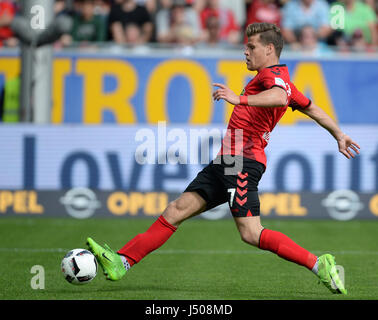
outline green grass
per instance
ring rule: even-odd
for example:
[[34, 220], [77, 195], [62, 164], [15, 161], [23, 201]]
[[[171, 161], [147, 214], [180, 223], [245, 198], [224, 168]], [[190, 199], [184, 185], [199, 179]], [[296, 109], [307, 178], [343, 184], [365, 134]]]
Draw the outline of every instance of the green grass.
[[[118, 282], [106, 281], [101, 272], [91, 283], [83, 286], [74, 286], [65, 281], [60, 269], [60, 262], [67, 250], [85, 247], [85, 238], [90, 236], [100, 243], [106, 242], [114, 249], [118, 249], [137, 233], [144, 232], [154, 220], [148, 219], [93, 219], [85, 220], [42, 218], [0, 218], [0, 299], [71, 299], [158, 299], [179, 300], [183, 299], [214, 300], [291, 299], [378, 299], [378, 221], [351, 221], [347, 222], [327, 221], [291, 221], [269, 220], [263, 222], [265, 227], [283, 232], [299, 244], [316, 254], [328, 252], [335, 254], [337, 263], [344, 267], [348, 296], [332, 295], [324, 286], [317, 284], [317, 278], [307, 269], [281, 259], [270, 252], [266, 252], [242, 243], [232, 219], [213, 221], [198, 219], [185, 222], [168, 242], [161, 248], [148, 256], [129, 271], [125, 278]], [[33, 290], [30, 285], [33, 275], [30, 271], [33, 265], [43, 265], [45, 272], [45, 290]]]

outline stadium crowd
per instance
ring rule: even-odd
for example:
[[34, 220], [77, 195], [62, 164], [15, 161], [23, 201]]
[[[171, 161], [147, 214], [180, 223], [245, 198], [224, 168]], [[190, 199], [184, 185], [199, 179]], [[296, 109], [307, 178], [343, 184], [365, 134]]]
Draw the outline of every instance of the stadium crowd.
[[[231, 47], [245, 43], [244, 29], [246, 25], [255, 22], [269, 22], [277, 24], [282, 30], [288, 48], [292, 50], [313, 53], [322, 53], [334, 50], [345, 52], [353, 51], [362, 52], [373, 52], [377, 50], [378, 42], [378, 26], [377, 22], [378, 0], [225, 0], [55, 0], [55, 15], [68, 15], [72, 20], [72, 27], [70, 32], [64, 35], [54, 44], [56, 48], [75, 46], [84, 47], [106, 42], [134, 47], [149, 44], [201, 47]], [[0, 47], [14, 47], [19, 45], [19, 41], [14, 35], [10, 26], [14, 16], [19, 14], [19, 0], [0, 0]]]

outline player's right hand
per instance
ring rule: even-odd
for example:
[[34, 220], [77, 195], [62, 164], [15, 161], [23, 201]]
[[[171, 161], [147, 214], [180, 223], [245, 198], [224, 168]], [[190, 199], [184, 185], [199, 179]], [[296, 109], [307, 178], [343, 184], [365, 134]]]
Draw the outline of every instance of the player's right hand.
[[220, 88], [218, 89], [214, 92], [213, 93], [213, 99], [216, 101], [220, 101], [218, 100], [222, 99], [234, 105], [236, 105], [240, 103], [240, 96], [237, 95], [231, 90], [226, 86], [220, 83], [213, 83], [213, 86]]

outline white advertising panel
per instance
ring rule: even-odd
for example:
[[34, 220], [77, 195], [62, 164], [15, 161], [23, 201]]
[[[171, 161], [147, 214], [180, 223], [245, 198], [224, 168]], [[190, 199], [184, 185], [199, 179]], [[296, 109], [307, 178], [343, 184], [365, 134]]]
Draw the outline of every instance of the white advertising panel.
[[[73, 187], [88, 187], [101, 190], [121, 190], [181, 192], [205, 164], [219, 152], [221, 139], [225, 132], [225, 126], [208, 126], [168, 125], [160, 123], [155, 126], [124, 126], [108, 125], [94, 126], [72, 125], [56, 126], [4, 125], [0, 126], [0, 189], [23, 189], [50, 190], [69, 189]], [[292, 192], [300, 192], [304, 191], [321, 192], [339, 189], [349, 189], [361, 192], [375, 192], [378, 188], [378, 126], [346, 126], [341, 128], [361, 145], [361, 154], [354, 159], [349, 160], [339, 153], [336, 142], [329, 133], [316, 125], [298, 125], [289, 127], [279, 126], [272, 132], [266, 151], [268, 160], [267, 169], [260, 183], [260, 191], [267, 192], [287, 191]]]

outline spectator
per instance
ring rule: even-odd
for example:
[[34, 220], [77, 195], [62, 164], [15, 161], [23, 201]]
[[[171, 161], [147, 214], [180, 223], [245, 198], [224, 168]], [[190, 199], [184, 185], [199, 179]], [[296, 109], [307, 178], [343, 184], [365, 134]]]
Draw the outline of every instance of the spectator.
[[220, 24], [219, 17], [215, 16], [211, 16], [207, 18], [206, 25], [206, 31], [207, 38], [202, 40], [198, 45], [199, 48], [207, 48], [211, 47], [220, 48], [226, 48], [230, 47], [230, 44], [226, 41], [222, 40], [220, 34]]
[[220, 26], [220, 35], [221, 39], [226, 41], [231, 44], [235, 44], [240, 43], [242, 39], [239, 25], [238, 25], [234, 16], [233, 11], [224, 8], [219, 5], [219, 0], [205, 0], [205, 5], [200, 14], [201, 23], [204, 34], [205, 32], [204, 38], [207, 39], [206, 32], [206, 27], [207, 19], [212, 16], [216, 16], [219, 18]]
[[374, 0], [365, 0], [365, 3], [372, 8], [373, 11], [377, 13], [378, 9], [378, 1]]
[[108, 0], [94, 0], [95, 8], [95, 14], [101, 17], [105, 20], [106, 20], [109, 14], [110, 10], [110, 1]]
[[220, 31], [220, 25], [219, 18], [216, 16], [211, 16], [207, 18], [206, 25], [207, 32], [208, 38], [207, 36], [206, 43], [209, 45], [217, 45], [221, 42]]
[[292, 49], [300, 47], [299, 40], [299, 35], [302, 28], [306, 25], [312, 26], [316, 33], [317, 39], [321, 41], [326, 41], [327, 37], [331, 34], [332, 29], [330, 28], [329, 17], [329, 4], [324, 0], [291, 0], [284, 6], [282, 14], [282, 32], [286, 42], [292, 45]]
[[112, 7], [116, 5], [121, 5], [123, 1], [124, 0], [108, 0], [110, 4], [111, 8]]
[[155, 0], [136, 0], [137, 4], [146, 7], [151, 16], [155, 15], [157, 6], [157, 1]]
[[67, 13], [68, 13], [69, 10], [67, 9], [65, 0], [56, 0], [54, 3], [54, 13], [56, 16], [60, 14]]
[[[359, 34], [362, 33], [365, 42], [373, 46], [378, 46], [377, 23], [377, 17], [375, 13], [372, 8], [368, 5], [360, 1], [352, 0], [343, 0], [342, 2], [338, 2], [333, 4], [333, 6], [343, 6], [345, 13], [344, 25], [342, 30], [348, 42], [358, 40], [359, 46], [362, 39], [359, 39]], [[353, 40], [353, 34], [356, 37]]]
[[11, 1], [5, 0], [0, 0], [0, 47], [5, 46], [10, 47], [14, 47], [18, 45], [18, 41], [17, 39], [14, 35], [10, 27], [10, 25], [16, 12], [16, 9], [14, 5]]
[[301, 47], [301, 52], [308, 54], [315, 55], [320, 55], [329, 52], [331, 52], [328, 47], [324, 42], [320, 42], [318, 41], [316, 32], [312, 26], [308, 25], [303, 27], [302, 27], [299, 38]]
[[368, 44], [366, 40], [362, 31], [363, 30], [357, 29], [352, 35], [349, 42], [350, 44], [351, 50], [354, 52], [367, 52], [368, 50]]
[[114, 41], [119, 44], [126, 44], [125, 33], [125, 29], [128, 24], [134, 24], [138, 26], [141, 30], [141, 43], [150, 42], [152, 38], [153, 32], [153, 26], [152, 19], [149, 13], [145, 7], [137, 4], [135, 0], [122, 0], [120, 4], [116, 4], [111, 7], [111, 9], [108, 20], [108, 23], [110, 35], [110, 39]]
[[126, 25], [124, 32], [125, 32], [125, 41], [130, 48], [137, 48], [141, 49], [145, 43], [143, 41], [141, 35], [142, 32], [140, 27], [133, 23]]
[[247, 7], [247, 15], [246, 24], [265, 22], [272, 23], [280, 27], [281, 23], [281, 13], [280, 9], [274, 0], [252, 0]]
[[77, 12], [74, 14], [72, 31], [69, 35], [65, 35], [63, 39], [65, 45], [69, 45], [72, 41], [75, 42], [79, 42], [82, 44], [87, 44], [91, 42], [102, 42], [106, 40], [106, 27], [104, 21], [101, 16], [95, 14], [95, 5], [94, 0], [75, 0], [76, 8]]
[[246, 2], [249, 0], [231, 0], [233, 1], [227, 0], [220, 0], [220, 6], [225, 9], [229, 9], [232, 11], [236, 21], [239, 26], [244, 26], [244, 25], [246, 21]]
[[162, 9], [157, 12], [156, 18], [157, 40], [161, 43], [178, 43], [186, 45], [191, 45], [197, 42], [201, 34], [201, 28], [199, 18], [197, 13], [190, 4], [187, 4], [185, 0], [166, 0]]

